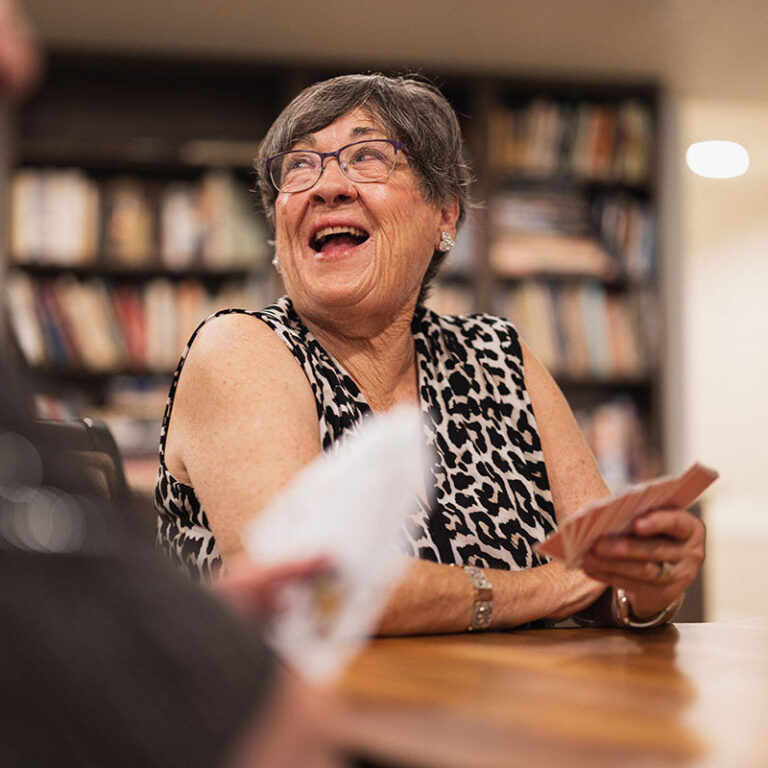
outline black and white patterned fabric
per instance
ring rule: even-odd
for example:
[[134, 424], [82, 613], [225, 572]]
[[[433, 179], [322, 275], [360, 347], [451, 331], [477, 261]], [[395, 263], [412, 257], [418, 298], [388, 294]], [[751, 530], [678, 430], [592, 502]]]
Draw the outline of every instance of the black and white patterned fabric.
[[[557, 527], [550, 488], [531, 403], [525, 386], [521, 347], [513, 325], [490, 315], [442, 316], [418, 306], [412, 324], [419, 379], [419, 393], [426, 440], [433, 450], [431, 509], [420, 501], [407, 523], [403, 538], [412, 555], [437, 562], [514, 570], [534, 567], [548, 561], [533, 548]], [[192, 488], [173, 477], [164, 463], [165, 440], [175, 392], [187, 353], [201, 327], [215, 317], [229, 313], [247, 314], [269, 326], [284, 342], [304, 372], [315, 396], [320, 443], [326, 451], [344, 434], [355, 429], [371, 410], [355, 382], [317, 341], [298, 316], [287, 296], [260, 311], [226, 309], [211, 316], [194, 332], [182, 356], [173, 379], [163, 420], [155, 501], [158, 512], [158, 545], [196, 577], [206, 577], [218, 570], [222, 562], [204, 509]]]

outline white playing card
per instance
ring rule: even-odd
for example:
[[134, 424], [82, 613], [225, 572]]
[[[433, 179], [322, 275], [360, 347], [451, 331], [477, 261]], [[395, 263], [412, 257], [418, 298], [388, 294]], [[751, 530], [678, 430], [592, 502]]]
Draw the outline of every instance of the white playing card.
[[565, 522], [561, 528], [538, 546], [538, 550], [552, 557], [564, 559], [569, 567], [578, 567], [583, 557], [601, 535], [624, 533], [637, 517], [651, 510], [667, 507], [687, 507], [718, 477], [718, 473], [698, 463], [693, 465], [681, 475], [676, 477], [663, 477], [644, 483], [631, 486], [623, 493], [614, 499], [602, 499], [588, 504]]
[[299, 561], [319, 555], [326, 556], [331, 566], [327, 575], [285, 589], [280, 596], [280, 609], [268, 629], [267, 639], [283, 658], [314, 683], [327, 683], [340, 673], [372, 631], [389, 594], [407, 566], [408, 558], [402, 554], [400, 543], [405, 518], [415, 507], [417, 494], [422, 491], [428, 465], [419, 411], [412, 407], [400, 407], [364, 421], [360, 428], [302, 470], [290, 485], [248, 526], [245, 537], [246, 547], [253, 560], [262, 565]]

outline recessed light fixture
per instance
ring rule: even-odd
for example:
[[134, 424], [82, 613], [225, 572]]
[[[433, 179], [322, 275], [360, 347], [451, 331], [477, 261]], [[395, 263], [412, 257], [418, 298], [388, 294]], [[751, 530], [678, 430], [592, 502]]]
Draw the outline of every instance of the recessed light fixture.
[[731, 141], [712, 140], [697, 142], [689, 146], [686, 153], [687, 166], [696, 174], [703, 177], [721, 179], [741, 176], [748, 170], [750, 161], [748, 152], [742, 145]]

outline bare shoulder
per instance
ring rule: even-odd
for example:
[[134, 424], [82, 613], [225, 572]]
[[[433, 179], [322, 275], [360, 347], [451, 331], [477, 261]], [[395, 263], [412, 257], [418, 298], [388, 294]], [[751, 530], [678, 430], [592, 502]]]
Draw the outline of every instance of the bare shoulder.
[[256, 375], [267, 383], [272, 379], [300, 382], [304, 377], [290, 351], [279, 337], [260, 318], [244, 313], [230, 313], [213, 318], [203, 325], [190, 348], [183, 371], [189, 387], [205, 387], [213, 383], [218, 384], [225, 383], [229, 386], [247, 385], [251, 376]]
[[521, 338], [526, 385], [533, 408], [551, 487], [557, 517], [561, 520], [576, 511], [587, 502], [609, 494], [596, 461], [577, 423], [569, 404], [551, 374]]
[[314, 400], [308, 381], [290, 351], [279, 337], [259, 318], [245, 314], [233, 313], [214, 318], [203, 326], [189, 350], [178, 385], [172, 418], [179, 433], [199, 425], [206, 427], [213, 423], [225, 424], [229, 419], [250, 416], [269, 423], [285, 419], [292, 423], [315, 413]]
[[237, 547], [231, 536], [247, 509], [255, 511], [302, 466], [320, 451], [316, 406], [310, 384], [291, 352], [277, 335], [257, 317], [233, 313], [214, 318], [202, 327], [189, 350], [178, 384], [166, 442], [166, 465], [176, 478], [193, 486], [214, 525], [214, 532], [226, 550]]

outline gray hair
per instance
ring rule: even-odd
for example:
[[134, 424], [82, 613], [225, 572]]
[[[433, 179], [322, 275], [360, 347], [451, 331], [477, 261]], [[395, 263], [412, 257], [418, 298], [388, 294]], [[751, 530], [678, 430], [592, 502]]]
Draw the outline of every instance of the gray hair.
[[[265, 215], [272, 229], [275, 225], [275, 201], [277, 193], [266, 170], [267, 158], [290, 149], [299, 140], [326, 127], [340, 117], [357, 108], [363, 108], [387, 130], [391, 137], [400, 140], [406, 146], [426, 203], [439, 206], [457, 197], [459, 204], [458, 226], [462, 223], [471, 204], [469, 189], [472, 180], [470, 171], [462, 153], [462, 135], [456, 114], [441, 92], [433, 84], [411, 76], [387, 76], [379, 73], [346, 75], [319, 82], [305, 89], [296, 96], [275, 120], [261, 144], [256, 162], [257, 185]], [[423, 302], [427, 297], [430, 283], [447, 254], [435, 250], [423, 280], [418, 301]]]

